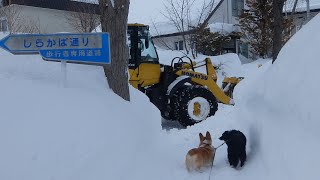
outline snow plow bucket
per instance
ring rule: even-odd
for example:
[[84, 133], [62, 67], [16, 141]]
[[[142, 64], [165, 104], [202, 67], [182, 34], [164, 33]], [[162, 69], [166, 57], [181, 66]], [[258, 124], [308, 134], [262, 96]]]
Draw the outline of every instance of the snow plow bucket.
[[245, 78], [243, 77], [228, 77], [224, 78], [224, 79], [222, 83], [222, 89], [224, 93], [232, 99], [233, 99], [233, 92], [236, 85], [243, 79]]

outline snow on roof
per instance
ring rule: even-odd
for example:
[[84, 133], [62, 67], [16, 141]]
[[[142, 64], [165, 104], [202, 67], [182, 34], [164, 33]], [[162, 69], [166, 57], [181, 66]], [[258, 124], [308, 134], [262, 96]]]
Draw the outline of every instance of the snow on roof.
[[72, 0], [70, 1], [75, 1], [88, 3], [97, 4], [99, 3], [98, 0]]
[[0, 1], [0, 8], [2, 5], [7, 6], [13, 4], [27, 6], [42, 8], [52, 9], [59, 10], [67, 11], [84, 12], [92, 12], [94, 13], [98, 12], [98, 8], [95, 4], [89, 3], [94, 0], [90, 0], [77, 1], [69, 0], [54, 0], [56, 1], [50, 0], [40, 0], [42, 1], [36, 0], [12, 0], [8, 1]]
[[177, 33], [178, 31], [177, 29], [172, 22], [168, 22], [169, 21], [165, 22], [161, 22], [155, 23], [151, 25], [150, 26], [150, 32], [152, 36], [162, 35], [169, 34]]
[[[156, 23], [155, 25], [151, 25], [150, 28], [151, 35], [156, 36], [161, 35], [165, 35], [177, 33], [179, 32], [175, 26], [170, 22], [162, 22], [160, 23]], [[228, 34], [232, 32], [240, 32], [240, 28], [239, 27], [234, 25], [235, 24], [219, 23], [213, 23], [208, 26], [211, 32], [217, 32], [225, 34]]]
[[213, 23], [209, 25], [209, 27], [211, 32], [218, 32], [224, 34], [228, 34], [232, 32], [240, 32], [240, 30], [239, 26], [235, 26], [234, 24], [220, 23]]

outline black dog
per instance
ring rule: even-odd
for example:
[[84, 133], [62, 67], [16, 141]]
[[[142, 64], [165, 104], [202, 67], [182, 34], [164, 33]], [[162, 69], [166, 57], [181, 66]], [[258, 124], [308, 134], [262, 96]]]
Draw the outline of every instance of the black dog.
[[240, 160], [241, 164], [241, 168], [243, 166], [246, 160], [246, 139], [245, 135], [241, 132], [237, 130], [233, 130], [229, 131], [225, 131], [219, 139], [225, 141], [228, 147], [228, 160], [230, 164], [230, 166], [237, 167], [237, 166]]

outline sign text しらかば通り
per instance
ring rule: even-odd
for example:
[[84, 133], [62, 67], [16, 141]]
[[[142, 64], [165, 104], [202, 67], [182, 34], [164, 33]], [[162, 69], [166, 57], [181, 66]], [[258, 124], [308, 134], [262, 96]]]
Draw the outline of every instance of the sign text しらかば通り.
[[108, 33], [97, 33], [75, 34], [62, 33], [60, 34], [41, 34], [37, 35], [31, 34], [22, 34], [10, 35], [6, 37], [0, 41], [0, 47], [14, 54], [36, 54], [40, 53], [42, 57], [46, 60], [59, 61], [64, 61], [81, 63], [94, 64], [108, 64], [111, 62], [110, 55], [110, 48], [109, 37]]

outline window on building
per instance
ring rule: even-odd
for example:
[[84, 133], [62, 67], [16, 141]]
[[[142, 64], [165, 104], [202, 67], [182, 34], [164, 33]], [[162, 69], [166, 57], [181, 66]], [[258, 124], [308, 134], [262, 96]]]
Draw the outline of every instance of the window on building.
[[175, 50], [183, 50], [183, 41], [177, 41], [179, 42], [175, 42]]
[[240, 52], [239, 53], [243, 56], [247, 58], [249, 58], [249, 47], [248, 43], [243, 42], [239, 41], [238, 40], [239, 44], [239, 48]]
[[8, 25], [7, 20], [3, 19], [0, 19], [0, 30], [1, 32], [5, 32], [8, 31]]
[[179, 50], [179, 42], [175, 42], [175, 50]]
[[2, 1], [1, 5], [6, 6], [8, 6], [10, 4], [10, 0], [0, 0], [0, 3]]
[[244, 0], [232, 0], [232, 16], [237, 17], [239, 17], [241, 14], [244, 7]]
[[183, 50], [183, 41], [179, 41], [179, 50]]

